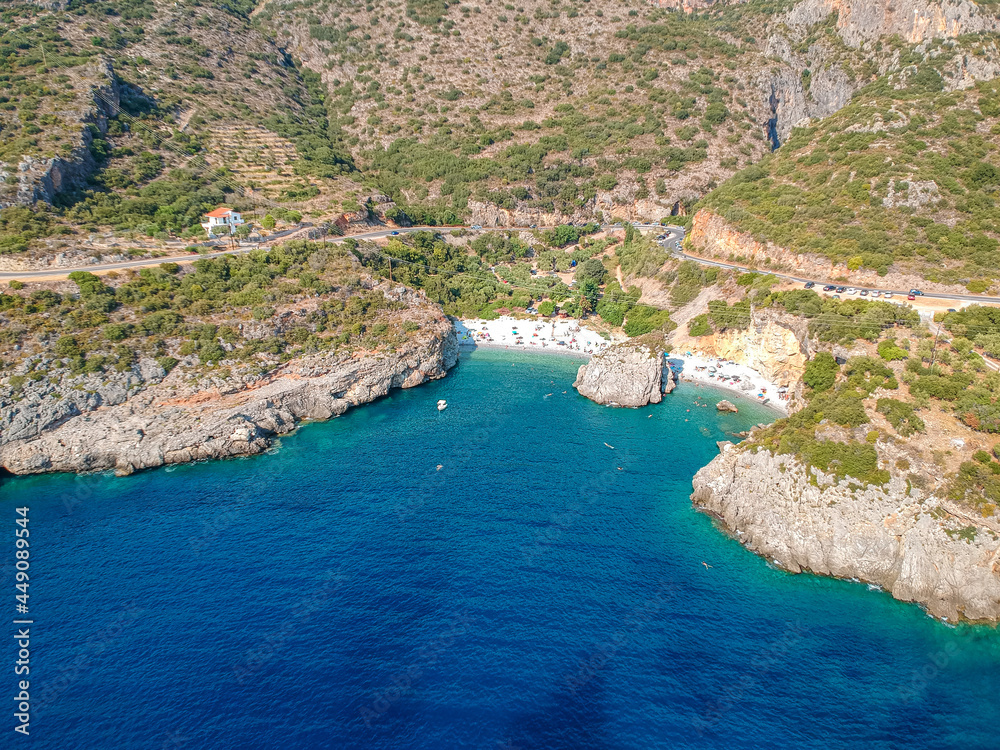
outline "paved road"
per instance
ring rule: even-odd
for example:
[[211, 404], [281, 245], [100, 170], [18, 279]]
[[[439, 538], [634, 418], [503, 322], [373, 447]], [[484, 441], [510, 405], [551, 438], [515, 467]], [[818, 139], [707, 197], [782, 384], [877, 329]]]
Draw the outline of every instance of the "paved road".
[[[54, 268], [15, 272], [0, 272], [0, 280], [29, 279], [39, 280], [64, 278], [73, 271], [101, 272], [155, 266], [170, 262], [192, 262], [198, 259], [243, 254], [253, 251], [258, 246], [250, 245], [231, 250], [229, 249], [200, 254], [186, 253], [182, 255], [124, 261], [113, 263], [96, 264], [76, 267]], [[342, 242], [349, 237], [356, 239], [374, 239], [390, 236], [394, 232], [401, 234], [425, 230], [441, 231], [442, 227], [412, 227], [406, 228], [380, 230], [343, 237], [338, 236], [327, 239], [331, 243]]]
[[[28, 271], [0, 272], [0, 280], [34, 279], [38, 280], [66, 278], [69, 273], [76, 271], [102, 272], [155, 266], [170, 262], [192, 262], [198, 259], [243, 254], [256, 250], [257, 244], [237, 248], [199, 254], [187, 253], [179, 255], [73, 267], [51, 268]], [[424, 231], [447, 231], [451, 229], [472, 229], [472, 227], [419, 226], [393, 229], [389, 228], [353, 235], [328, 237], [327, 242], [338, 243], [348, 239], [376, 239], [398, 234], [403, 234]], [[522, 230], [537, 229], [547, 229], [552, 227], [497, 227], [481, 229], [484, 231], [495, 229]], [[284, 237], [294, 232], [302, 232], [303, 228], [272, 234], [272, 238]], [[658, 224], [640, 225], [640, 228], [660, 228]], [[604, 225], [608, 228], [617, 225]]]
[[[686, 253], [676, 247], [675, 243], [683, 240], [684, 234], [683, 230], [671, 228], [671, 235], [659, 243], [679, 258], [691, 260], [703, 265], [736, 270], [749, 270], [746, 266], [703, 259]], [[928, 299], [938, 299], [990, 304], [1000, 304], [1000, 297], [969, 294], [955, 294], [931, 292], [924, 292], [920, 297]], [[830, 280], [809, 279], [771, 271], [765, 271], [780, 278], [799, 283], [813, 282], [820, 287], [832, 284]], [[876, 291], [884, 292], [889, 291], [904, 298], [909, 294], [909, 290], [889, 289], [885, 287], [851, 287], [846, 284], [837, 283], [836, 286], [845, 286], [859, 290]]]
[[[223, 250], [197, 255], [189, 253], [179, 256], [123, 261], [118, 263], [96, 264], [87, 266], [14, 272], [0, 272], [0, 280], [30, 279], [39, 280], [65, 278], [69, 273], [79, 270], [94, 272], [102, 272], [154, 266], [167, 262], [192, 262], [200, 258], [210, 258], [233, 254], [243, 254], [254, 250], [257, 246], [248, 246], [230, 250]], [[736, 270], [746, 270], [746, 266], [703, 259], [685, 253], [675, 245], [684, 239], [684, 230], [679, 227], [663, 227], [658, 224], [635, 225], [640, 229], [660, 231], [665, 235], [660, 244], [678, 258], [691, 260], [703, 265]], [[327, 239], [332, 243], [342, 242], [346, 239], [376, 239], [397, 234], [403, 234], [421, 231], [446, 231], [451, 228], [471, 229], [471, 227], [437, 227], [422, 226], [393, 229], [382, 229], [364, 233]], [[921, 296], [930, 299], [939, 299], [1000, 305], [1000, 298], [981, 295], [926, 292]], [[830, 284], [828, 280], [809, 279], [775, 272], [768, 272], [780, 278], [799, 283], [813, 282], [820, 286]], [[908, 290], [879, 288], [881, 292], [890, 291], [895, 295], [907, 296]], [[530, 227], [496, 227], [500, 229], [526, 230]], [[605, 224], [604, 228], [611, 228], [618, 225]], [[543, 230], [549, 227], [536, 227]], [[854, 287], [860, 290], [866, 287]]]

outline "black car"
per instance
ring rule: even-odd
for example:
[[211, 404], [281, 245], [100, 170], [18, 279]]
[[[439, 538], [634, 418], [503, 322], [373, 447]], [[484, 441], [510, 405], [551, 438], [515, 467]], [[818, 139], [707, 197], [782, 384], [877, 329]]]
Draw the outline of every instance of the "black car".
[[835, 289], [835, 291], [839, 294], [843, 293], [846, 291], [846, 287], [840, 286]]
[[804, 284], [804, 288], [807, 289], [811, 289], [815, 286], [815, 282], [809, 281]]
[[823, 287], [822, 291], [826, 292], [830, 292], [835, 290], [836, 288], [835, 286], [831, 285], [827, 285]]

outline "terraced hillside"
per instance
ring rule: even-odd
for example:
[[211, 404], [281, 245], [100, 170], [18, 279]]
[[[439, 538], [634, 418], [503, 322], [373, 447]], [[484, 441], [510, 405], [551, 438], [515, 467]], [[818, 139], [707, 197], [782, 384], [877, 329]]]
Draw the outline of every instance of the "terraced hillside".
[[992, 36], [998, 20], [992, 6], [907, 0], [891, 7], [867, 0], [838, 3], [763, 0], [661, 8], [642, 0], [486, 2], [465, 4], [436, 0], [375, 0], [363, 5], [342, 0], [242, 1], [103, 0], [81, 4], [4, 4], [0, 78], [12, 91], [0, 104], [0, 254], [49, 256], [79, 249], [98, 234], [109, 248], [199, 238], [201, 212], [222, 202], [291, 223], [303, 217], [324, 222], [361, 209], [375, 195], [384, 220], [420, 223], [545, 224], [606, 218], [653, 219], [688, 214], [691, 206], [741, 170], [767, 164], [771, 149], [786, 143], [794, 128], [834, 114], [872, 80], [891, 90], [910, 65], [932, 63], [946, 92], [997, 76]]
[[[31, 247], [42, 253], [65, 250], [76, 236], [109, 228], [118, 234], [167, 238], [172, 235], [199, 236], [201, 212], [222, 202], [242, 199], [246, 182], [259, 182], [264, 198], [272, 194], [299, 207], [302, 200], [324, 194], [337, 200], [358, 187], [345, 176], [354, 172], [349, 154], [335, 151], [328, 136], [324, 93], [317, 77], [302, 69], [245, 15], [249, 8], [143, 0], [134, 3], [100, 2], [50, 10], [33, 5], [8, 5], [2, 13], [7, 30], [0, 39], [0, 77], [11, 93], [0, 102], [0, 192], [0, 251], [17, 254]], [[236, 125], [257, 135], [262, 166], [285, 169], [284, 175], [244, 182], [255, 154], [234, 153], [221, 135]], [[253, 137], [239, 145], [253, 149]]]
[[754, 46], [713, 30], [710, 21], [652, 9], [639, 3], [597, 3], [563, 7], [540, 2], [482, 6], [382, 2], [363, 7], [350, 3], [311, 4], [270, 2], [255, 17], [271, 25], [305, 65], [323, 73], [348, 143], [378, 188], [411, 205], [426, 205], [460, 213], [477, 200], [507, 209], [536, 210], [550, 214], [593, 216], [595, 211], [638, 210], [668, 215], [741, 164], [752, 162], [767, 151], [764, 104], [758, 96], [742, 94], [748, 84], [744, 60], [758, 56]]

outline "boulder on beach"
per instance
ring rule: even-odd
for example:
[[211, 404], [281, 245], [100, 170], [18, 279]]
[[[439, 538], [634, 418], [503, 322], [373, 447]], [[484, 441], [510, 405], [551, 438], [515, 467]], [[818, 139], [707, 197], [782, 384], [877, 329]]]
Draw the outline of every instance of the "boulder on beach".
[[662, 352], [647, 345], [628, 342], [611, 347], [592, 358], [589, 363], [580, 367], [574, 386], [580, 394], [598, 403], [628, 407], [637, 407], [652, 403], [659, 403], [662, 399], [662, 393], [670, 393], [675, 386], [674, 377], [669, 368], [664, 366]]
[[727, 412], [738, 413], [738, 408], [732, 403], [727, 400], [722, 400], [716, 404], [717, 410], [721, 412]]

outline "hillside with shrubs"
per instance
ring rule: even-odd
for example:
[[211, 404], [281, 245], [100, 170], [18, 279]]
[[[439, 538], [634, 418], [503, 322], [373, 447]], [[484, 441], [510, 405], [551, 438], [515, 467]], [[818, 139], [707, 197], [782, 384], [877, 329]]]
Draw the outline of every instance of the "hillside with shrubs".
[[283, 227], [374, 219], [404, 224], [487, 223], [486, 219], [536, 223], [683, 216], [694, 203], [739, 170], [757, 163], [777, 145], [794, 120], [833, 111], [865, 80], [903, 64], [898, 45], [846, 45], [835, 17], [793, 19], [793, 2], [719, 3], [691, 14], [634, 0], [557, 4], [535, 0], [461, 4], [432, 0], [212, 2], [201, 0], [104, 0], [69, 4], [6, 4], [0, 13], [0, 79], [11, 93], [0, 95], [0, 254], [44, 258], [63, 251], [148, 254], [152, 248], [202, 239], [201, 214], [224, 202], [246, 213], [259, 230], [266, 215]]
[[993, 353], [1000, 338], [1000, 322], [995, 308], [972, 306], [960, 312], [941, 315], [928, 327], [913, 309], [878, 300], [833, 300], [806, 289], [775, 289], [776, 277], [748, 272], [735, 280], [745, 290], [742, 299], [709, 301], [708, 312], [688, 321], [688, 334], [696, 338], [752, 326], [754, 317], [769, 309], [787, 322], [799, 320], [806, 324], [811, 355], [800, 381], [792, 415], [753, 433], [745, 448], [795, 456], [805, 465], [861, 486], [887, 484], [891, 475], [902, 475], [913, 485], [964, 504], [978, 516], [991, 517], [1000, 505], [1000, 374], [983, 353]]
[[948, 90], [939, 69], [960, 54], [987, 55], [995, 48], [993, 38], [966, 39], [966, 51], [949, 44], [936, 47], [904, 69], [866, 87], [844, 109], [808, 127], [797, 128], [779, 150], [738, 174], [703, 199], [702, 206], [721, 216], [734, 227], [794, 253], [814, 254], [849, 270], [870, 269], [884, 276], [891, 271], [921, 277], [931, 282], [965, 286], [970, 293], [997, 292], [1000, 233], [1000, 169], [996, 155], [1000, 140], [1000, 94], [995, 80], [981, 81], [960, 90]]

